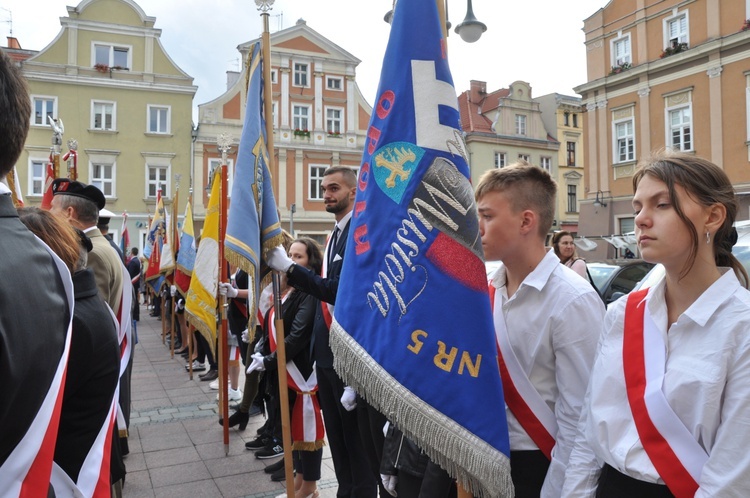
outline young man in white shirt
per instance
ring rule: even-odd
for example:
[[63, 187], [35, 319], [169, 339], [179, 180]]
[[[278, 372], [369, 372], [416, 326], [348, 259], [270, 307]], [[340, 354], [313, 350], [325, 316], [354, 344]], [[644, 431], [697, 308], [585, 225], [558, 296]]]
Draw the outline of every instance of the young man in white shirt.
[[559, 497], [586, 389], [605, 310], [602, 301], [590, 284], [560, 262], [554, 252], [545, 246], [546, 237], [552, 225], [557, 186], [546, 171], [522, 161], [506, 168], [490, 170], [481, 178], [476, 191], [480, 231], [486, 259], [503, 262], [490, 280], [494, 319], [498, 342], [510, 438], [511, 470], [517, 498], [534, 497]]

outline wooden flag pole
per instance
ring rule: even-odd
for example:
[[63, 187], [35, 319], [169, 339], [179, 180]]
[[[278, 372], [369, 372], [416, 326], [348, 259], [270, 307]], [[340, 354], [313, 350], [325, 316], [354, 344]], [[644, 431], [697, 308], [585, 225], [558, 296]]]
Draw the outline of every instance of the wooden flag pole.
[[[276, 335], [279, 394], [282, 426], [282, 442], [284, 449], [284, 462], [287, 497], [294, 497], [294, 474], [292, 458], [292, 452], [291, 427], [289, 405], [283, 316], [281, 304], [280, 273], [274, 270], [273, 281]], [[263, 1], [259, 6], [263, 20], [262, 46], [263, 96], [264, 112], [266, 128], [266, 142], [268, 154], [268, 168], [272, 178], [278, 178], [278, 168], [276, 162], [273, 135], [272, 88], [271, 81], [271, 60], [269, 18], [272, 1]]]
[[[225, 259], [225, 251], [224, 244], [227, 221], [227, 154], [229, 150], [230, 140], [226, 135], [222, 134], [218, 139], [219, 149], [222, 157], [220, 173], [220, 198], [219, 202], [220, 208], [219, 233], [219, 282], [228, 282], [228, 271]], [[228, 406], [228, 360], [227, 315], [228, 299], [224, 296], [219, 300], [220, 310], [220, 325], [218, 329], [219, 341], [219, 350], [218, 354], [219, 368], [220, 408], [221, 416], [225, 422], [229, 419]], [[223, 423], [223, 434], [225, 457], [229, 455], [229, 423]]]
[[[175, 192], [175, 196], [172, 205], [172, 233], [169, 234], [171, 241], [170, 247], [172, 251], [174, 268], [172, 270], [172, 285], [176, 285], [176, 263], [174, 255], [174, 249], [176, 241], [176, 232], [177, 220], [175, 217], [177, 209], [179, 194], [179, 175], [176, 176], [178, 177]], [[174, 359], [175, 344], [177, 335], [176, 332], [176, 309], [177, 293], [173, 296], [171, 296], [171, 288], [170, 286], [171, 306], [171, 343], [170, 347], [171, 351], [171, 358]]]

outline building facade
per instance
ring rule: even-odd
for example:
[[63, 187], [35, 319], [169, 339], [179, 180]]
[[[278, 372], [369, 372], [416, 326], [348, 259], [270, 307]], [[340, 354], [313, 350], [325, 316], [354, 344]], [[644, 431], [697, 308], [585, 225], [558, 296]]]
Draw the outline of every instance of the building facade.
[[[359, 169], [372, 107], [364, 99], [355, 81], [356, 67], [361, 61], [312, 29], [301, 18], [294, 26], [271, 34], [271, 69], [275, 160], [272, 170], [274, 189], [283, 227], [299, 235], [311, 236], [323, 244], [333, 225], [333, 216], [325, 211], [321, 187], [323, 171], [332, 166], [344, 166]], [[194, 148], [195, 192], [202, 195], [203, 203], [195, 202], [196, 219], [199, 225], [207, 204], [208, 180], [213, 169], [222, 162], [216, 143], [221, 134], [227, 134], [234, 144], [228, 156], [230, 184], [245, 114], [246, 96], [246, 77], [244, 68], [241, 73], [228, 73], [226, 92], [210, 102], [199, 105], [199, 120]], [[252, 42], [239, 45], [238, 49], [246, 62]]]
[[[486, 82], [471, 81], [470, 90], [461, 93], [458, 98], [461, 123], [469, 156], [469, 163], [472, 183], [476, 184], [484, 172], [494, 168], [501, 168], [521, 160], [525, 160], [546, 170], [556, 179], [558, 175], [558, 151], [561, 144], [548, 133], [543, 120], [540, 103], [533, 99], [530, 85], [522, 81], [516, 81], [506, 88], [487, 93]], [[559, 229], [559, 217], [556, 217], [553, 230]]]
[[543, 121], [548, 134], [560, 143], [557, 159], [558, 168], [555, 179], [558, 185], [558, 192], [555, 217], [558, 222], [557, 229], [569, 231], [575, 235], [578, 231], [579, 202], [584, 186], [583, 175], [585, 163], [583, 141], [583, 127], [581, 98], [576, 96], [570, 96], [553, 93], [533, 99], [539, 103]]
[[[632, 177], [639, 159], [658, 149], [672, 147], [707, 158], [723, 168], [734, 184], [741, 203], [739, 219], [747, 219], [750, 213], [750, 26], [750, 2], [743, 0], [667, 0], [658, 2], [613, 0], [584, 21], [588, 81], [575, 89], [582, 96], [586, 112], [584, 122], [586, 151], [585, 198], [581, 205], [579, 233], [588, 236], [626, 234], [634, 230], [632, 207]], [[594, 254], [598, 258], [618, 256], [615, 247], [601, 242]]]
[[[192, 101], [197, 89], [193, 84], [193, 78], [180, 69], [165, 51], [160, 41], [161, 30], [154, 27], [157, 19], [147, 15], [133, 0], [84, 0], [75, 7], [67, 7], [67, 17], [61, 17], [61, 30], [48, 46], [19, 62], [27, 80], [32, 102], [32, 118], [25, 148], [16, 166], [27, 205], [38, 205], [42, 198], [46, 164], [49, 160], [52, 132], [47, 116], [63, 122], [62, 153], [68, 152], [67, 140], [76, 139], [78, 146], [78, 180], [98, 186], [105, 194], [108, 209], [119, 216], [111, 220], [110, 231], [117, 239], [122, 225], [121, 213], [127, 212], [131, 246], [142, 248], [149, 217], [154, 213], [157, 190], [161, 189], [168, 205], [176, 190], [175, 177], [181, 175], [184, 192], [189, 184], [191, 157]], [[61, 164], [60, 175], [67, 176], [66, 164]]]

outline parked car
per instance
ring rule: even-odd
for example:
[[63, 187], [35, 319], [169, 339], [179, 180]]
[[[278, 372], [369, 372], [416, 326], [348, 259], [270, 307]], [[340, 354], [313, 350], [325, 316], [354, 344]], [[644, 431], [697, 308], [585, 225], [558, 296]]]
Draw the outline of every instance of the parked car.
[[587, 263], [588, 269], [594, 284], [605, 304], [605, 306], [633, 290], [636, 286], [649, 272], [655, 265], [639, 259], [616, 259], [614, 260], [606, 260], [602, 262], [595, 262]]
[[[744, 267], [746, 271], [750, 275], [750, 221], [738, 221], [734, 225], [738, 233], [738, 239], [732, 250], [733, 253]], [[664, 273], [664, 267], [660, 264], [655, 266], [643, 280], [639, 284], [636, 288], [647, 287], [652, 287], [661, 277]]]

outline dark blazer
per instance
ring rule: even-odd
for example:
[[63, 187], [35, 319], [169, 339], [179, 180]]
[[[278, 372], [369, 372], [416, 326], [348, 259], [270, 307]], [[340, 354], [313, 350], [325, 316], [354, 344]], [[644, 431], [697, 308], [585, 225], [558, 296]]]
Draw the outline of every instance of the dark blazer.
[[[288, 278], [288, 283], [294, 287], [326, 303], [335, 304], [340, 274], [342, 269], [349, 229], [351, 223], [351, 219], [338, 238], [334, 253], [334, 262], [327, 269], [327, 274], [324, 278], [305, 268], [295, 264]], [[333, 356], [329, 343], [329, 331], [324, 319], [321, 306], [317, 306], [313, 330], [313, 357], [318, 367], [327, 368], [333, 368]]]
[[[301, 291], [293, 291], [282, 305], [283, 322], [284, 320], [285, 352], [287, 361], [294, 361], [301, 374], [307, 378], [312, 372], [312, 363], [310, 353], [310, 343], [312, 339], [314, 319], [319, 303], [315, 298]], [[267, 370], [276, 370], [278, 366], [276, 352], [270, 353], [269, 343], [266, 339], [264, 346], [264, 365]], [[264, 328], [266, 332], [271, 329], [268, 320], [270, 314], [266, 314]]]
[[10, 195], [0, 195], [0, 378], [4, 384], [0, 392], [0, 467], [4, 464], [9, 455], [26, 434], [47, 393], [63, 354], [70, 315], [62, 279], [52, 258], [42, 244], [19, 220]]
[[86, 269], [75, 273], [73, 277], [75, 304], [72, 328], [73, 332], [58, 435], [54, 460], [76, 483], [82, 465], [95, 440], [100, 429], [107, 419], [119, 377], [119, 366], [120, 362], [118, 332], [108, 308], [98, 292], [93, 271]]

